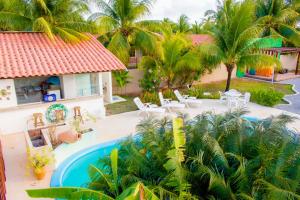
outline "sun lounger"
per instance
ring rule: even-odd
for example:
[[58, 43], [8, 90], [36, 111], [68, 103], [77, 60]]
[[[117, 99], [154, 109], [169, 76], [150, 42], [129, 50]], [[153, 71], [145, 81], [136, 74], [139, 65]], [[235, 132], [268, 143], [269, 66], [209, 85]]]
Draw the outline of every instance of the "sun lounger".
[[133, 98], [135, 99], [133, 100], [136, 105], [141, 112], [142, 114], [143, 112], [147, 114], [148, 117], [150, 113], [156, 114], [154, 113], [161, 114], [165, 113], [165, 109], [163, 108], [161, 108], [154, 104], [148, 103], [144, 104], [140, 99], [141, 98], [135, 97], [137, 98]]
[[185, 108], [185, 104], [181, 103], [177, 101], [173, 101], [169, 99], [164, 99], [164, 98], [161, 92], [159, 92], [159, 96], [160, 102], [162, 107], [168, 109], [166, 110], [171, 111], [171, 109], [181, 109]]
[[251, 98], [251, 94], [248, 92], [246, 92], [242, 97], [238, 98], [238, 102], [239, 106], [243, 107], [247, 107], [248, 103], [249, 103]]
[[177, 98], [180, 102], [180, 103], [184, 103], [188, 108], [191, 105], [198, 105], [202, 103], [202, 101], [201, 100], [196, 98], [197, 97], [186, 96], [188, 95], [182, 96], [178, 90], [175, 90], [174, 93]]

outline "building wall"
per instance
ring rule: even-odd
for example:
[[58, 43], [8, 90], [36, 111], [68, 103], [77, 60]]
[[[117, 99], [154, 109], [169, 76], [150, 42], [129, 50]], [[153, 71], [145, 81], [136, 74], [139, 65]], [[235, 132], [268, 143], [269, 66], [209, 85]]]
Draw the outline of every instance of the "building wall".
[[[17, 106], [17, 99], [15, 90], [14, 81], [13, 79], [1, 79], [0, 82], [0, 109], [3, 108], [12, 107]], [[0, 124], [2, 124], [1, 122]]]
[[[138, 69], [129, 69], [129, 76], [131, 77], [130, 82], [126, 87], [122, 90], [118, 88], [116, 83], [114, 79], [113, 82], [113, 90], [114, 94], [138, 94], [142, 92], [142, 90], [139, 86], [139, 80], [143, 78], [143, 71]], [[213, 70], [212, 73], [206, 73], [208, 74], [202, 76], [200, 80], [196, 83], [208, 83], [218, 81], [222, 81], [227, 79], [227, 71], [225, 66], [224, 65], [220, 65], [220, 66]], [[235, 69], [232, 74], [232, 78], [236, 78], [236, 69]]]
[[294, 71], [296, 68], [297, 62], [298, 56], [297, 58], [298, 54], [296, 53], [292, 54], [281, 55], [280, 58], [282, 65], [282, 67], [288, 69], [290, 71]]
[[[84, 97], [78, 97], [76, 86], [76, 80], [75, 75], [65, 75], [61, 76], [61, 82], [62, 94], [65, 99], [56, 102], [48, 103], [41, 102], [37, 103], [18, 105], [14, 85], [14, 79], [4, 79], [0, 80], [0, 90], [9, 87], [12, 93], [9, 96], [9, 100], [5, 98], [0, 100], [0, 134], [8, 134], [20, 132], [28, 130], [28, 124], [32, 124], [32, 117], [33, 113], [41, 113], [45, 115], [47, 109], [53, 104], [59, 103], [65, 105], [69, 111], [69, 113], [67, 121], [73, 117], [73, 108], [80, 105], [82, 112], [87, 112], [94, 116], [99, 117], [104, 117], [105, 115], [104, 99], [110, 102], [112, 101], [112, 93], [111, 72], [106, 72], [104, 73], [97, 73], [97, 81], [99, 81], [99, 95], [88, 96]], [[105, 91], [102, 89], [106, 87]], [[45, 118], [43, 122], [46, 122]]]
[[[207, 83], [219, 81], [227, 80], [227, 72], [226, 68], [223, 64], [221, 65], [212, 71], [212, 73], [208, 73], [204, 75], [200, 78], [199, 83]], [[232, 78], [236, 78], [236, 67], [232, 73]]]
[[115, 80], [113, 77], [113, 93], [116, 94], [137, 94], [141, 92], [142, 92], [142, 90], [139, 86], [139, 80], [143, 78], [143, 71], [138, 69], [128, 69], [130, 78], [130, 83], [126, 85], [126, 87], [122, 89], [118, 88]]
[[[97, 97], [82, 97], [81, 99], [71, 100], [63, 100], [58, 102], [48, 103], [40, 103], [29, 105], [24, 105], [0, 111], [0, 120], [1, 124], [0, 129], [0, 134], [9, 134], [16, 133], [29, 130], [28, 129], [32, 124], [32, 113], [42, 113], [45, 115], [46, 110], [53, 104], [60, 103], [66, 106], [69, 112], [67, 118], [68, 116], [67, 122], [73, 118], [73, 108], [80, 105], [82, 112], [87, 112], [94, 116], [99, 117], [105, 117], [105, 110], [102, 96]], [[43, 122], [46, 122], [45, 118]]]

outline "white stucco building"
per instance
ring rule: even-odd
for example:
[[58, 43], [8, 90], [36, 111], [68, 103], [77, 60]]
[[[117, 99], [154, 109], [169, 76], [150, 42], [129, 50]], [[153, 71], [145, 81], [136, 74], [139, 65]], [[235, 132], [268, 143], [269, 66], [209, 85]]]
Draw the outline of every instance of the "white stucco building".
[[[59, 103], [64, 105], [70, 110], [69, 117], [72, 117], [72, 111], [73, 107], [78, 106], [90, 113], [98, 117], [105, 116], [104, 102], [108, 103], [112, 102], [112, 82], [111, 71], [126, 69], [124, 65], [111, 53], [106, 49], [102, 45], [95, 37], [91, 36], [89, 40], [74, 44], [66, 43], [57, 37], [53, 42], [42, 33], [30, 32], [0, 32], [0, 134], [7, 134], [25, 131], [28, 127], [28, 121], [32, 119], [32, 113], [45, 113], [48, 107], [53, 104]], [[55, 99], [57, 99], [53, 102], [47, 102]]]

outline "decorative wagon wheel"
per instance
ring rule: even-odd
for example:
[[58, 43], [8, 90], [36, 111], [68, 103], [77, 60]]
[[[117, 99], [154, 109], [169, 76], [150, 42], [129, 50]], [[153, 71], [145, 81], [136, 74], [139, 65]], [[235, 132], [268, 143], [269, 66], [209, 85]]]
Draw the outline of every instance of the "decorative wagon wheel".
[[63, 121], [67, 118], [68, 110], [63, 104], [53, 104], [47, 109], [46, 114], [46, 118], [48, 122], [53, 123], [57, 123]]

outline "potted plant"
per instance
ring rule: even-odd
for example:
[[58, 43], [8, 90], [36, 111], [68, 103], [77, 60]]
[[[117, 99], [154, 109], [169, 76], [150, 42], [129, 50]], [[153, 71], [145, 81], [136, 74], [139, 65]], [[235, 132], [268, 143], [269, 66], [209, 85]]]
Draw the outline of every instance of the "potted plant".
[[45, 177], [46, 173], [46, 167], [53, 162], [54, 158], [51, 150], [44, 150], [33, 153], [35, 154], [30, 154], [29, 152], [28, 161], [29, 159], [29, 164], [33, 169], [33, 171], [37, 179], [37, 180], [41, 180]]

